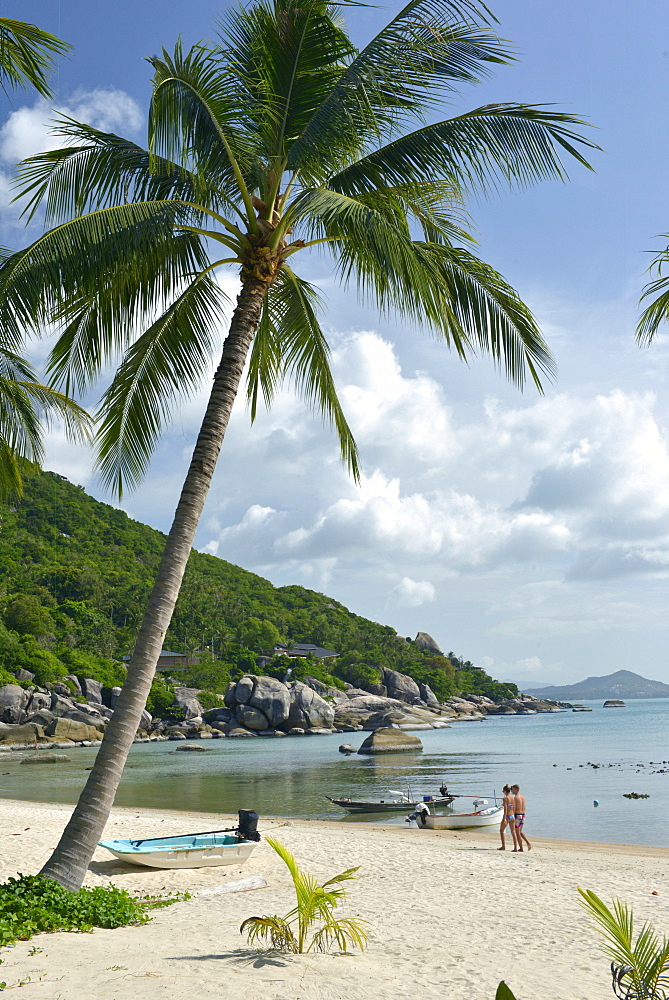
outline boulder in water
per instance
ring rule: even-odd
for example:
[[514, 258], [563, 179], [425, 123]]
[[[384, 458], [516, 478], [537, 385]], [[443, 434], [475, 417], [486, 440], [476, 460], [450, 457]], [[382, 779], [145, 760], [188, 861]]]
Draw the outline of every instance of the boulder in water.
[[376, 730], [367, 737], [359, 749], [358, 754], [367, 755], [422, 750], [422, 744], [419, 738], [401, 730], [393, 728], [384, 728]]

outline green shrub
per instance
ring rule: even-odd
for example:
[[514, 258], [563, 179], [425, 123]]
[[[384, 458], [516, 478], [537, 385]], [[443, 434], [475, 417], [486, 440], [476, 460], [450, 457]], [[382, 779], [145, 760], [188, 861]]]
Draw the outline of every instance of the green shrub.
[[0, 885], [0, 946], [10, 945], [19, 940], [27, 940], [38, 932], [69, 931], [88, 931], [95, 927], [112, 928], [133, 924], [142, 924], [150, 919], [146, 911], [157, 906], [163, 906], [187, 897], [181, 896], [159, 900], [134, 899], [124, 890], [113, 885], [82, 889], [77, 892], [69, 892], [52, 879], [36, 876], [20, 876]]
[[223, 703], [217, 694], [209, 690], [201, 690], [197, 696], [198, 700], [204, 709], [223, 708]]
[[56, 648], [56, 653], [64, 668], [63, 673], [76, 675], [80, 682], [87, 677], [100, 682], [106, 687], [122, 686], [126, 677], [126, 671], [120, 663], [112, 661], [96, 653], [87, 651], [77, 648], [71, 648], [63, 645]]
[[193, 665], [178, 673], [180, 682], [185, 686], [197, 688], [224, 694], [230, 679], [230, 664], [214, 659], [210, 656], [203, 655], [199, 664]]
[[8, 684], [18, 685], [19, 683], [16, 677], [2, 666], [0, 666], [0, 687]]
[[147, 710], [154, 717], [159, 718], [163, 718], [170, 715], [175, 705], [175, 698], [173, 693], [166, 683], [163, 677], [156, 675], [153, 680], [147, 702]]
[[338, 664], [333, 667], [333, 674], [338, 677], [343, 681], [347, 682], [358, 688], [367, 689], [371, 686], [378, 685], [381, 679], [381, 674], [379, 669], [366, 663], [352, 663], [350, 664]]
[[318, 662], [314, 660], [293, 658], [290, 662], [292, 669], [291, 679], [304, 681], [305, 676], [310, 676], [330, 687], [334, 687], [344, 691], [345, 686], [344, 682], [338, 677], [330, 673]]

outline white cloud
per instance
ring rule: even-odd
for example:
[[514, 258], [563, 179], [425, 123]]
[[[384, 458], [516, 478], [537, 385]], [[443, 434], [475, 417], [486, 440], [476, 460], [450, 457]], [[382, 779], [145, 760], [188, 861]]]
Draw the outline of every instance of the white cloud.
[[436, 590], [433, 584], [425, 580], [418, 581], [405, 576], [400, 581], [391, 591], [391, 598], [394, 602], [412, 607], [417, 607], [434, 601], [436, 596]]
[[15, 192], [12, 186], [11, 169], [20, 160], [64, 145], [66, 140], [52, 131], [59, 113], [103, 130], [133, 137], [143, 125], [144, 117], [139, 105], [124, 91], [97, 89], [93, 91], [79, 91], [66, 103], [55, 107], [40, 98], [31, 106], [24, 106], [12, 112], [0, 129], [0, 161], [6, 165], [6, 170], [0, 170], [0, 234], [5, 245], [15, 245], [26, 242], [26, 230], [19, 218], [21, 208], [19, 203], [13, 203]]
[[143, 115], [137, 103], [124, 91], [97, 89], [89, 92], [82, 91], [75, 93], [67, 104], [53, 106], [40, 98], [32, 107], [24, 106], [11, 113], [0, 130], [0, 158], [6, 163], [13, 163], [41, 152], [57, 148], [64, 144], [63, 138], [52, 131], [58, 124], [58, 116], [62, 115], [83, 122], [103, 131], [116, 132], [122, 134], [135, 134], [142, 125]]

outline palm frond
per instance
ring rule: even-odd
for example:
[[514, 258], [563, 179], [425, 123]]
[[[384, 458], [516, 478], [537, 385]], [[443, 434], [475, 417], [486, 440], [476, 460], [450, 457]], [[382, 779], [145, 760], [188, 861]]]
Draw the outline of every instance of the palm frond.
[[205, 187], [202, 176], [196, 176], [179, 166], [155, 156], [151, 158], [146, 150], [134, 143], [112, 133], [106, 133], [61, 114], [52, 132], [69, 142], [67, 146], [35, 155], [21, 162], [17, 169], [14, 183], [17, 193], [14, 200], [25, 203], [22, 214], [30, 221], [39, 207], [44, 207], [44, 223], [47, 228], [100, 208], [136, 201], [160, 201], [176, 199], [206, 204], [218, 202], [217, 192]]
[[57, 58], [71, 52], [71, 46], [53, 35], [29, 23], [4, 17], [0, 19], [0, 80], [14, 87], [33, 86], [44, 98], [52, 97], [52, 92], [47, 79], [55, 67]]
[[323, 179], [323, 167], [344, 162], [361, 151], [363, 144], [375, 137], [389, 136], [404, 117], [421, 117], [425, 107], [462, 83], [476, 81], [487, 75], [487, 63], [507, 62], [510, 57], [505, 46], [490, 29], [491, 14], [484, 4], [467, 0], [412, 0], [350, 63], [293, 146], [288, 163], [289, 169], [299, 170], [313, 181]]
[[[654, 273], [658, 276], [646, 285], [643, 290], [640, 302], [650, 299], [652, 300], [642, 313], [636, 332], [636, 340], [642, 346], [649, 346], [662, 323], [669, 319], [669, 276], [664, 273], [669, 262], [669, 246], [655, 255], [648, 269], [648, 273]], [[668, 234], [662, 234], [663, 239], [668, 238]]]
[[120, 498], [126, 488], [136, 488], [146, 470], [153, 448], [176, 401], [193, 394], [211, 365], [228, 300], [217, 283], [206, 275], [191, 283], [155, 322], [132, 344], [102, 400], [100, 409], [101, 421], [97, 445], [97, 465], [104, 483]]
[[21, 473], [21, 461], [37, 466], [43, 459], [43, 431], [56, 419], [62, 420], [69, 438], [75, 440], [91, 442], [92, 419], [76, 402], [51, 387], [40, 383], [31, 365], [19, 356], [8, 350], [0, 350], [0, 497], [5, 500], [11, 494], [20, 495], [22, 490]]
[[50, 366], [58, 384], [84, 389], [110, 359], [114, 350], [123, 349], [135, 334], [136, 328], [147, 316], [152, 318], [182, 289], [184, 280], [206, 267], [207, 258], [199, 238], [189, 233], [179, 233], [178, 224], [192, 213], [179, 202], [162, 201], [115, 206], [80, 217], [51, 230], [28, 247], [6, 257], [0, 265], [0, 328], [10, 343], [18, 344], [27, 331], [43, 332], [54, 324], [65, 327], [64, 341], [56, 345]]
[[659, 989], [669, 985], [669, 940], [664, 936], [661, 941], [651, 925], [645, 922], [634, 941], [634, 919], [632, 909], [618, 899], [614, 900], [612, 910], [592, 891], [578, 888], [582, 904], [604, 938], [602, 949], [612, 960], [612, 968], [617, 968], [617, 979], [640, 1000], [656, 1000]]
[[[236, 90], [238, 103], [244, 106], [246, 128], [256, 136], [265, 157], [283, 159], [292, 142], [297, 138], [328, 94], [355, 52], [338, 15], [327, 0], [273, 0], [263, 0], [251, 6], [234, 8], [221, 26], [223, 46], [222, 59], [229, 68], [230, 87]], [[261, 190], [261, 196], [266, 197], [270, 192]]]
[[495, 104], [481, 107], [451, 119], [427, 126], [402, 137], [346, 167], [328, 180], [328, 188], [353, 196], [385, 186], [410, 183], [425, 185], [447, 178], [471, 190], [476, 189], [486, 192], [502, 182], [523, 187], [548, 179], [567, 180], [567, 175], [561, 156], [564, 152], [587, 168], [592, 169], [578, 147], [600, 149], [597, 145], [573, 130], [571, 126], [587, 124], [578, 117], [530, 105], [510, 104]]
[[338, 436], [342, 460], [357, 482], [360, 475], [357, 447], [338, 398], [330, 366], [330, 350], [317, 318], [318, 296], [312, 285], [298, 277], [289, 267], [284, 267], [278, 280], [270, 291], [265, 301], [261, 323], [252, 350], [249, 370], [247, 395], [251, 406], [252, 420], [256, 417], [258, 397], [261, 391], [267, 406], [271, 406], [276, 390], [286, 376], [292, 379], [300, 395], [319, 413], [334, 426]]
[[474, 350], [491, 357], [496, 366], [503, 370], [508, 380], [522, 389], [528, 376], [538, 390], [542, 392], [542, 377], [554, 378], [556, 372], [555, 363], [533, 315], [517, 293], [495, 269], [475, 257], [470, 251], [455, 247], [424, 244], [425, 251], [432, 259], [441, 276], [444, 301], [451, 309], [443, 311], [446, 317], [450, 311], [457, 320], [457, 324], [443, 326], [440, 331], [448, 343], [463, 357]]
[[248, 132], [241, 120], [241, 110], [234, 102], [227, 74], [222, 72], [216, 51], [200, 45], [194, 46], [185, 54], [179, 41], [172, 56], [164, 49], [162, 56], [149, 59], [155, 70], [154, 88], [149, 114], [149, 149], [152, 157], [178, 165], [193, 175], [207, 177], [207, 186], [219, 189], [231, 203], [243, 206], [250, 223], [255, 217], [249, 202], [246, 180], [252, 171], [253, 151]]

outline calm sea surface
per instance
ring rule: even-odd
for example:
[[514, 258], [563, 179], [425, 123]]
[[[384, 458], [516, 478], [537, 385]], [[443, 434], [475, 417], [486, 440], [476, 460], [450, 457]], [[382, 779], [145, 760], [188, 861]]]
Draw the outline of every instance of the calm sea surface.
[[[261, 815], [308, 817], [349, 823], [370, 821], [349, 817], [326, 800], [324, 796], [381, 797], [390, 789], [406, 790], [408, 783], [418, 795], [434, 792], [443, 780], [454, 791], [490, 797], [506, 782], [519, 783], [528, 800], [527, 835], [609, 842], [669, 846], [669, 699], [630, 701], [624, 709], [602, 709], [602, 702], [590, 702], [593, 712], [519, 717], [491, 717], [482, 722], [454, 724], [451, 729], [420, 732], [424, 752], [371, 758], [339, 755], [337, 747], [344, 740], [358, 746], [366, 734], [348, 734], [316, 737], [206, 741], [207, 753], [175, 753], [176, 743], [138, 744], [132, 748], [116, 801], [120, 805], [231, 813], [242, 807], [255, 808]], [[0, 797], [74, 803], [96, 753], [93, 749], [74, 748], [69, 763], [35, 768], [20, 767], [21, 753], [0, 761]], [[622, 796], [629, 791], [650, 794], [647, 800], [627, 800]], [[403, 815], [382, 821], [403, 824]]]

